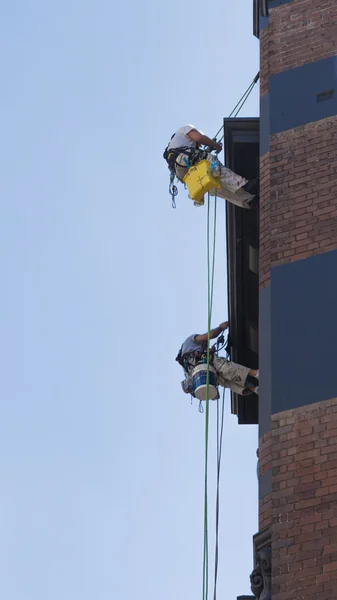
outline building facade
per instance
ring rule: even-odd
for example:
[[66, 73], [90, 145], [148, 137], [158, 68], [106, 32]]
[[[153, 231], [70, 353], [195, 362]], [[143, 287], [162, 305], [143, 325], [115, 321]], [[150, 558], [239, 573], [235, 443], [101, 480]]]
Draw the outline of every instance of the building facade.
[[[288, 600], [299, 598], [310, 600], [329, 600], [337, 598], [337, 219], [337, 0], [254, 0], [254, 32], [260, 42], [260, 79], [261, 101], [259, 140], [260, 164], [260, 200], [259, 223], [251, 226], [250, 240], [254, 238], [259, 265], [257, 290], [252, 300], [259, 308], [255, 324], [248, 323], [242, 307], [234, 314], [235, 299], [229, 288], [230, 309], [234, 332], [234, 353], [245, 353], [249, 344], [249, 327], [258, 325], [258, 359], [260, 370], [260, 392], [257, 416], [259, 425], [259, 531], [254, 539], [255, 568], [251, 577], [253, 594], [259, 599]], [[229, 280], [234, 276], [241, 240], [234, 239], [229, 246]], [[241, 399], [233, 399], [233, 409], [239, 416]], [[244, 339], [235, 333], [240, 326], [245, 333]], [[252, 290], [246, 276], [243, 286]], [[229, 207], [226, 216], [233, 219]]]

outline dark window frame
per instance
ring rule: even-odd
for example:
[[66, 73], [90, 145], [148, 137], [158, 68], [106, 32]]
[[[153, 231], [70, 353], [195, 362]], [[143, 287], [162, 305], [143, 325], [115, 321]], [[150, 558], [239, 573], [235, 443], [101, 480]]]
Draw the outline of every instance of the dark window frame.
[[[259, 237], [258, 224], [258, 211], [254, 214], [227, 202], [226, 211], [227, 267], [228, 309], [230, 328], [230, 343], [231, 360], [254, 368], [258, 368], [258, 353], [253, 352], [249, 340], [252, 327], [258, 333], [258, 274], [249, 270], [248, 250], [250, 245], [258, 252]], [[238, 170], [240, 161], [240, 174], [249, 177], [248, 173], [258, 176], [259, 162], [259, 118], [238, 118], [234, 119], [224, 119], [225, 164], [233, 170]], [[231, 392], [231, 406], [232, 414], [237, 414], [239, 424], [258, 424], [258, 398], [255, 394], [245, 397]], [[242, 151], [244, 156], [253, 156], [255, 163], [242, 165]], [[253, 242], [249, 239], [250, 231], [253, 235]], [[250, 307], [250, 294], [252, 311], [248, 314]]]
[[268, 0], [253, 0], [253, 33], [258, 39], [260, 34], [260, 17], [268, 17], [269, 12], [268, 9]]

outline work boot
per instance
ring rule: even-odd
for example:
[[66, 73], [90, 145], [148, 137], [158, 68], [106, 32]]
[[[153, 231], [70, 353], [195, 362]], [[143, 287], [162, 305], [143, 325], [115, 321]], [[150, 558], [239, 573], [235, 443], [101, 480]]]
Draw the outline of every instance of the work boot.
[[250, 209], [254, 209], [258, 208], [259, 204], [259, 196], [255, 196], [255, 197], [247, 201], [247, 205], [248, 205]]
[[249, 180], [243, 187], [242, 185], [242, 189], [250, 193], [255, 195], [259, 193], [259, 179], [252, 179], [254, 180]]

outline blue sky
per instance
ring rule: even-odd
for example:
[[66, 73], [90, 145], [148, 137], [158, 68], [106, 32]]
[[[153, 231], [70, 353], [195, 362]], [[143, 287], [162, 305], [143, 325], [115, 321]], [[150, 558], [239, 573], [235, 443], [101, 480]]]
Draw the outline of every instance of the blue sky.
[[[168, 196], [168, 171], [161, 155], [174, 129], [191, 122], [212, 137], [258, 71], [258, 43], [252, 34], [252, 1], [213, 0], [211, 6], [189, 1], [113, 3], [107, 0], [13, 0], [0, 7], [1, 118], [1, 191], [0, 251], [2, 290], [0, 301], [1, 341], [0, 492], [0, 592], [8, 600], [145, 600], [200, 599], [202, 571], [204, 418], [179, 388], [182, 374], [174, 359], [183, 339], [192, 333], [205, 331], [207, 322], [206, 209], [195, 209], [181, 186], [175, 212]], [[249, 574], [252, 568], [252, 536], [257, 529], [256, 427], [238, 427], [227, 397], [223, 454], [218, 597], [233, 600], [240, 594], [249, 593]], [[219, 201], [213, 326], [227, 318], [224, 205]], [[215, 408], [212, 404], [210, 439], [210, 530], [214, 530]], [[241, 116], [258, 115], [258, 91], [256, 87]]]

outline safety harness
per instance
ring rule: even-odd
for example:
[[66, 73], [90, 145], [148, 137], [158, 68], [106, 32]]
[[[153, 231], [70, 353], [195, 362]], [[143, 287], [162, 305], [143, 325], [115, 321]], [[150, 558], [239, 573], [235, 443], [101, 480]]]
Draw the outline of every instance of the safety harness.
[[[175, 360], [180, 364], [187, 374], [189, 367], [195, 367], [196, 365], [207, 361], [207, 343], [202, 345], [202, 349], [193, 351], [182, 354], [182, 346]], [[212, 362], [216, 351], [216, 346], [210, 347], [210, 363]], [[193, 363], [189, 361], [193, 358]]]
[[[199, 364], [207, 363], [207, 342], [203, 342], [200, 349], [182, 354], [183, 344], [181, 347], [175, 359], [184, 370], [185, 374], [185, 380], [181, 384], [182, 388], [185, 393], [195, 397], [193, 387], [191, 374], [189, 373], [189, 369], [193, 368]], [[214, 345], [210, 347], [209, 364], [212, 364], [215, 355], [226, 346], [227, 355], [228, 340], [226, 345], [223, 334], [221, 334]], [[194, 362], [190, 362], [192, 358]]]
[[[185, 380], [181, 382], [182, 389], [186, 394], [190, 395], [195, 398], [192, 375], [191, 369], [195, 367], [199, 364], [207, 363], [207, 343], [205, 343], [200, 350], [193, 351], [182, 354], [182, 346], [175, 360], [181, 365], [184, 370], [185, 374]], [[210, 350], [209, 364], [212, 364], [216, 349], [214, 345]], [[193, 359], [193, 362], [190, 361]]]
[[[201, 160], [208, 153], [197, 148], [186, 147], [185, 146], [172, 149], [166, 148], [163, 154], [163, 156], [167, 163], [170, 171], [173, 171], [176, 175], [176, 167], [178, 166], [184, 168], [184, 166], [188, 169], [188, 168]], [[176, 161], [178, 157], [181, 153], [186, 154], [188, 158], [189, 167], [188, 165], [179, 165]]]
[[[177, 167], [189, 169], [189, 168], [207, 157], [208, 153], [204, 150], [200, 150], [199, 148], [193, 148], [184, 146], [172, 149], [169, 149], [169, 143], [164, 152], [163, 157], [167, 163], [170, 173], [170, 177], [169, 192], [171, 196], [173, 209], [175, 206], [175, 197], [179, 192], [174, 184], [175, 176], [178, 179], [176, 172]], [[179, 165], [177, 162], [177, 158], [182, 153], [186, 155], [186, 165]], [[172, 134], [170, 141], [171, 141], [176, 134]]]
[[180, 165], [176, 162], [178, 157], [181, 153], [186, 154], [188, 158], [188, 165], [185, 165], [187, 169], [206, 157], [207, 155], [207, 151], [204, 151], [197, 148], [193, 148], [184, 146], [172, 149], [167, 146], [163, 154], [163, 157], [166, 161], [168, 165], [169, 170], [176, 175], [176, 166], [184, 168], [184, 165]]

